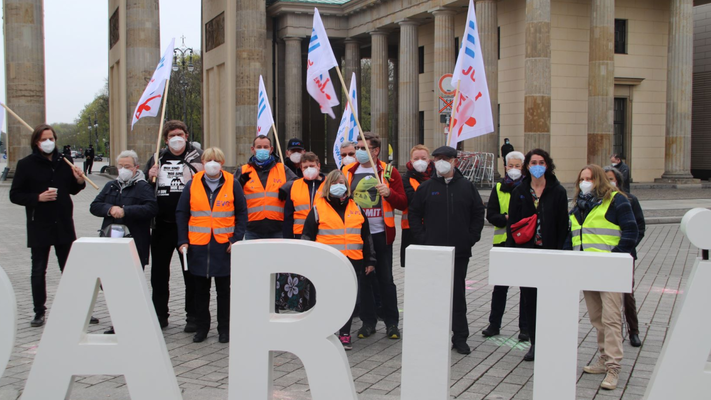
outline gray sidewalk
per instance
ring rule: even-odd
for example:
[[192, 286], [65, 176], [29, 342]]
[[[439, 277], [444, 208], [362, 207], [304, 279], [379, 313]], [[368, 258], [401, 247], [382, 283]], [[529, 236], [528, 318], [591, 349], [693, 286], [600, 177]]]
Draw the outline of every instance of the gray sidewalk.
[[[647, 234], [639, 249], [635, 286], [640, 325], [641, 348], [633, 348], [625, 341], [625, 356], [618, 389], [609, 392], [598, 389], [603, 376], [582, 374], [582, 367], [597, 357], [595, 333], [589, 322], [581, 293], [578, 364], [578, 399], [621, 400], [641, 399], [661, 349], [678, 296], [698, 252], [683, 236], [676, 225], [649, 225]], [[468, 315], [471, 335], [468, 341], [473, 353], [467, 356], [452, 353], [451, 395], [459, 399], [531, 399], [533, 364], [521, 361], [529, 344], [517, 342], [519, 289], [511, 288], [500, 336], [486, 340], [480, 333], [488, 324], [492, 287], [488, 286], [488, 255], [494, 228], [486, 226], [481, 241], [474, 247], [467, 277]], [[19, 318], [15, 348], [8, 367], [0, 380], [0, 399], [17, 399], [23, 389], [43, 328], [31, 328], [32, 308], [29, 273], [30, 255], [26, 245], [24, 209], [9, 203], [9, 183], [1, 183], [0, 188], [0, 214], [2, 218], [2, 240], [0, 244], [0, 264], [10, 276], [17, 297]], [[182, 332], [184, 323], [182, 279], [176, 252], [173, 261], [171, 283], [172, 292], [170, 325], [163, 331], [176, 375], [186, 399], [226, 399], [228, 379], [228, 346], [217, 342], [217, 334], [213, 331], [204, 343], [192, 343], [192, 334]], [[400, 398], [401, 341], [388, 339], [384, 334], [384, 327], [380, 322], [377, 334], [367, 339], [354, 339], [354, 349], [347, 353], [360, 399]], [[274, 382], [278, 399], [309, 399], [307, 375], [299, 359], [288, 353], [277, 353], [275, 357]], [[129, 399], [128, 391], [122, 376], [82, 376], [76, 378], [71, 399]], [[90, 187], [74, 197], [77, 236], [95, 236], [101, 220], [88, 214], [88, 206], [98, 192]], [[407, 310], [402, 309], [404, 269], [399, 267], [399, 242], [395, 242], [394, 272], [402, 317], [407, 318]], [[88, 327], [91, 332], [100, 333], [110, 325], [110, 319], [101, 293], [94, 312], [102, 323]], [[60, 276], [56, 261], [52, 255], [48, 271], [48, 306], [51, 306]], [[641, 204], [660, 210], [669, 205], [645, 201]], [[708, 200], [692, 202], [683, 206], [711, 206]], [[101, 187], [108, 179], [93, 174], [92, 178]], [[672, 197], [670, 205], [675, 206], [682, 204]], [[239, 321], [232, 321], [233, 329], [239, 329]], [[355, 320], [353, 334], [360, 326], [360, 322]], [[150, 267], [145, 277], [150, 280]], [[53, 318], [50, 307], [48, 318]]]

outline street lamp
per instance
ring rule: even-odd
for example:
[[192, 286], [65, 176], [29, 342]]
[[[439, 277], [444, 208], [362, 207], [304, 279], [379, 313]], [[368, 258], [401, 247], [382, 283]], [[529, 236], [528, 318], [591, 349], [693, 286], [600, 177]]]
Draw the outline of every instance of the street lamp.
[[[182, 44], [180, 48], [174, 48], [174, 55], [172, 69], [175, 72], [181, 71], [178, 81], [181, 89], [183, 104], [183, 122], [187, 124], [187, 91], [190, 84], [185, 74], [185, 70], [192, 74], [194, 71], [195, 67], [193, 63], [193, 56], [194, 52], [193, 49], [186, 46], [184, 41], [185, 37], [181, 36]], [[192, 141], [192, 131], [188, 140]]]

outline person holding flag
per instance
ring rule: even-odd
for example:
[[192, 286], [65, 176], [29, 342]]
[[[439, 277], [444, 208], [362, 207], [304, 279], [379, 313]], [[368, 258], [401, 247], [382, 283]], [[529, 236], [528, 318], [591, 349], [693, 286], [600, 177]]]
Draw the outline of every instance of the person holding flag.
[[[343, 143], [350, 142], [356, 142], [358, 137], [358, 128], [356, 122], [356, 117], [358, 112], [357, 107], [357, 95], [356, 76], [353, 72], [351, 80], [349, 92], [351, 99], [350, 104], [346, 104], [346, 108], [342, 116], [333, 150], [334, 158], [339, 169], [343, 166], [341, 150]], [[349, 106], [353, 104], [353, 109]]]

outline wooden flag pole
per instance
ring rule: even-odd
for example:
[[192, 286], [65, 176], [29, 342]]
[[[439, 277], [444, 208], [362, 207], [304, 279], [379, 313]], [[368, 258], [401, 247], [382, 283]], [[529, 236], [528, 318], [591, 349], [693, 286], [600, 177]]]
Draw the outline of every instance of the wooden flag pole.
[[275, 140], [278, 152], [281, 159], [282, 163], [285, 163], [285, 159], [284, 159], [280, 145], [280, 143], [275, 125], [273, 121], [272, 126]]
[[[359, 119], [352, 104], [349, 91], [345, 84], [345, 82], [338, 65], [336, 65], [336, 70], [344, 91], [345, 91], [346, 95], [347, 102], [350, 108], [356, 122], [359, 131], [360, 137], [364, 144], [369, 147], [369, 144], [364, 135], [363, 130], [360, 124]], [[369, 150], [367, 151], [371, 165], [374, 171], [376, 177], [381, 185], [383, 182], [378, 173], [377, 167], [375, 163]]]
[[[1, 106], [11, 115], [15, 118], [29, 130], [34, 133], [34, 129], [6, 105], [4, 103], [0, 103]], [[92, 181], [82, 172], [82, 177], [88, 182], [96, 189], [99, 190], [99, 187]], [[76, 166], [64, 157], [62, 157], [67, 164], [73, 168]]]
[[[161, 144], [163, 126], [164, 126], [165, 115], [167, 103], [167, 97], [170, 80], [170, 78], [167, 78], [163, 98], [163, 106], [161, 111], [161, 115], [156, 146], [156, 151], [154, 157], [154, 165], [159, 165], [159, 155]], [[152, 177], [152, 182], [156, 182], [156, 177]], [[187, 135], [187, 132], [184, 133]]]
[[456, 107], [454, 106], [458, 104], [458, 100], [460, 100], [460, 90], [459, 92], [460, 87], [461, 79], [457, 84], [454, 101], [452, 108], [452, 112], [450, 116], [450, 124], [447, 137], [447, 145], [450, 146], [451, 142], [452, 135], [452, 131], [454, 120], [454, 118]]

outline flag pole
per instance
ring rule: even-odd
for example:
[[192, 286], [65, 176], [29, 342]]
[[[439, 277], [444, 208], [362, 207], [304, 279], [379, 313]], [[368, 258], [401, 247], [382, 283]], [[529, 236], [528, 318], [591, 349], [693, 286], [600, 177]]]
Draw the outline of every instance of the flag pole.
[[[163, 126], [164, 126], [165, 115], [167, 104], [167, 97], [170, 80], [170, 76], [166, 81], [166, 83], [163, 98], [163, 106], [161, 112], [161, 116], [156, 146], [156, 151], [154, 157], [154, 165], [159, 165], [159, 155], [161, 144]], [[152, 177], [152, 182], [156, 182], [156, 177]], [[184, 133], [187, 135], [187, 132]]]
[[[359, 119], [352, 104], [350, 94], [347, 87], [346, 88], [345, 82], [340, 70], [340, 66], [336, 65], [336, 70], [341, 83], [342, 87], [346, 94], [347, 103], [351, 109], [352, 114], [355, 120], [359, 131], [360, 137], [366, 146], [370, 146], [364, 135], [363, 130], [360, 124]], [[371, 164], [374, 171], [376, 177], [381, 184], [383, 183], [378, 173], [377, 167], [370, 152], [371, 151], [367, 151], [369, 157], [369, 161]]]
[[281, 159], [282, 163], [285, 163], [285, 159], [284, 159], [280, 145], [280, 143], [277, 132], [274, 122], [272, 122], [272, 126], [274, 134], [274, 136], [278, 152]]
[[450, 146], [451, 142], [453, 124], [456, 107], [454, 106], [458, 104], [458, 100], [460, 100], [460, 90], [459, 92], [461, 80], [460, 79], [457, 83], [457, 84], [454, 101], [452, 108], [452, 112], [450, 116], [450, 124], [447, 137], [447, 146]]
[[[34, 133], [34, 129], [19, 116], [14, 112], [6, 105], [4, 103], [0, 103], [1, 106], [11, 115], [15, 118], [30, 131]], [[92, 181], [82, 172], [82, 177], [88, 182], [96, 189], [99, 190], [99, 187]], [[76, 166], [64, 157], [62, 157], [67, 164], [73, 168]], [[8, 137], [9, 139], [9, 134]]]

